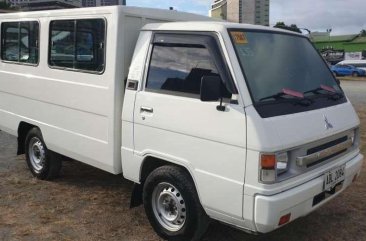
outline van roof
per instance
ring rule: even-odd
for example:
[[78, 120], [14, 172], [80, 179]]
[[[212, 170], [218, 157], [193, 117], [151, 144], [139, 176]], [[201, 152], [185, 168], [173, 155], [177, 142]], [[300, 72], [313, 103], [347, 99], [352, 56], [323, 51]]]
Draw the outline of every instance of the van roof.
[[212, 18], [211, 21], [194, 21], [178, 22], [158, 23], [154, 23], [148, 24], [144, 26], [143, 30], [153, 30], [172, 31], [176, 30], [181, 31], [213, 31], [218, 32], [227, 31], [227, 29], [237, 29], [258, 30], [271, 31], [276, 32], [302, 36], [305, 37], [302, 34], [290, 31], [277, 28], [263, 26], [259, 25], [243, 24], [229, 22], [221, 21], [216, 21]]
[[272, 28], [258, 25], [232, 23], [214, 19], [207, 16], [200, 15], [191, 13], [181, 12], [173, 10], [169, 10], [150, 8], [146, 8], [127, 6], [107, 6], [105, 7], [99, 7], [77, 8], [72, 9], [50, 10], [23, 12], [17, 12], [0, 14], [0, 19], [14, 19], [29, 18], [52, 17], [79, 16], [88, 15], [109, 14], [118, 12], [119, 13], [135, 16], [142, 16], [148, 18], [159, 19], [165, 21], [172, 21], [174, 22], [149, 24], [142, 29], [146, 30], [158, 30], [205, 31], [214, 31], [218, 32], [233, 28], [274, 31], [298, 35], [304, 36], [303, 35], [293, 32], [276, 28]]
[[145, 8], [129, 6], [120, 6], [109, 6], [97, 7], [77, 8], [70, 9], [50, 10], [37, 11], [21, 12], [17, 12], [0, 14], [0, 19], [11, 19], [28, 18], [51, 17], [64, 17], [77, 15], [78, 16], [87, 16], [102, 14], [120, 13], [129, 15], [134, 16], [142, 16], [147, 18], [158, 19], [169, 21], [185, 21], [189, 20], [198, 21], [207, 21], [212, 19], [208, 17], [201, 15], [191, 13], [181, 12], [173, 10], [169, 10], [150, 8]]

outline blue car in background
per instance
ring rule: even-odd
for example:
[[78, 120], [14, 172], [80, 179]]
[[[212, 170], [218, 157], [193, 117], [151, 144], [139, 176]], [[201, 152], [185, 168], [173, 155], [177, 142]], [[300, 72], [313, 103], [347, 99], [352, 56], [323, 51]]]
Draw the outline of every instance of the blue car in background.
[[330, 67], [333, 73], [337, 76], [354, 76], [352, 77], [364, 76], [366, 75], [366, 71], [362, 69], [357, 68], [351, 65], [342, 65], [338, 64]]

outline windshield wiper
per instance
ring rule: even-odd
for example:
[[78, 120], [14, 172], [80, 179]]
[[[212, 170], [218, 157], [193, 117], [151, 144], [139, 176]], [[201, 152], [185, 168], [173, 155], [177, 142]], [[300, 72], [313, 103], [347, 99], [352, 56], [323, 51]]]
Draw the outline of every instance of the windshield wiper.
[[305, 97], [303, 93], [293, 90], [285, 88], [281, 90], [283, 91], [276, 94], [265, 97], [260, 99], [259, 101], [262, 101], [270, 99], [276, 99], [274, 100], [282, 99], [286, 99], [286, 98], [283, 97], [285, 96], [296, 97], [292, 99], [288, 99], [289, 100], [296, 100], [296, 104], [297, 103], [304, 106], [308, 106], [314, 102], [308, 98]]
[[344, 94], [340, 92], [336, 92], [338, 91], [332, 87], [325, 85], [319, 85], [321, 86], [314, 89], [304, 92], [304, 94], [310, 93], [319, 94], [320, 94], [320, 91], [325, 91], [329, 99], [335, 100], [335, 101], [340, 99], [344, 97]]
[[260, 101], [266, 100], [269, 99], [279, 99], [284, 97], [282, 96], [289, 96], [298, 98], [303, 99], [304, 99], [304, 97], [303, 93], [295, 91], [290, 89], [284, 88], [282, 91], [276, 94], [265, 97], [260, 99]]

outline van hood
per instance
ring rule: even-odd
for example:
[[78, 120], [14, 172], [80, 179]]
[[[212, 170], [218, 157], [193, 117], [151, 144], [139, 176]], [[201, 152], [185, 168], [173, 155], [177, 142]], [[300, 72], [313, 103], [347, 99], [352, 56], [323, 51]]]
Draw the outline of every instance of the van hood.
[[349, 100], [345, 103], [325, 108], [304, 112], [268, 118], [261, 118], [253, 106], [246, 107], [247, 121], [247, 131], [248, 135], [247, 144], [247, 149], [265, 152], [274, 152], [295, 147], [337, 134], [339, 133], [356, 127], [360, 124], [359, 119], [350, 101]]

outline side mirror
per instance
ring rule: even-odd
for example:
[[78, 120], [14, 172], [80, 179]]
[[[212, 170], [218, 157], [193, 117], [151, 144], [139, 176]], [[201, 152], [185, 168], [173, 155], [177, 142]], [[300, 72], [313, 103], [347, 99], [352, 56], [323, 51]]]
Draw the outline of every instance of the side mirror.
[[201, 80], [201, 84], [200, 97], [201, 101], [207, 102], [210, 101], [218, 101], [222, 96], [221, 91], [222, 85], [222, 81], [220, 77], [218, 76], [203, 76]]

